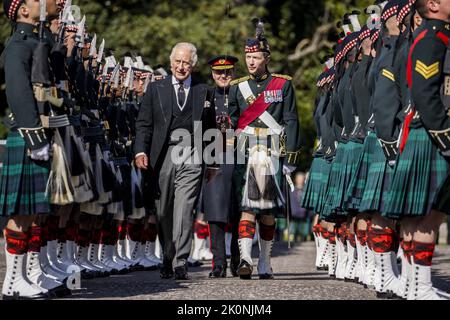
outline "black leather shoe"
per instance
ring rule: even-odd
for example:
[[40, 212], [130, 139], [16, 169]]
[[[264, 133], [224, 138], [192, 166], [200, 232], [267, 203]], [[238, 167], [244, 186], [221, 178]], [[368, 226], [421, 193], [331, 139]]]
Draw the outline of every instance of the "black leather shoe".
[[199, 267], [203, 265], [204, 264], [200, 261], [196, 260], [195, 262], [187, 262], [188, 266], [191, 267]]
[[230, 271], [233, 277], [238, 277], [239, 275], [238, 276], [237, 271], [239, 264], [239, 260], [238, 260], [231, 258], [230, 263]]
[[186, 267], [176, 267], [175, 270], [175, 280], [189, 280], [190, 278], [188, 274], [187, 269]]
[[170, 279], [174, 276], [174, 272], [172, 268], [173, 267], [167, 266], [163, 266], [160, 271], [160, 277], [163, 279]]
[[53, 294], [57, 297], [63, 297], [70, 296], [72, 293], [73, 292], [64, 285], [61, 285], [53, 289], [49, 290], [49, 293]]
[[266, 274], [259, 274], [259, 279], [263, 280], [267, 280], [274, 279], [274, 278], [273, 274], [269, 274], [265, 273]]
[[253, 266], [248, 263], [247, 261], [243, 260], [242, 259], [237, 269], [237, 273], [240, 277], [242, 279], [250, 279], [253, 271]]
[[210, 278], [226, 278], [226, 273], [227, 267], [223, 265], [216, 265], [212, 271], [210, 272], [209, 277]]

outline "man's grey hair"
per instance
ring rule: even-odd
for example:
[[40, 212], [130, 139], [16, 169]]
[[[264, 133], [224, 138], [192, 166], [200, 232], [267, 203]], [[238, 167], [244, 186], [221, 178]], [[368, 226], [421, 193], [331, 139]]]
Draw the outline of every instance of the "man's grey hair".
[[170, 61], [172, 61], [174, 59], [175, 51], [181, 48], [186, 48], [190, 50], [191, 54], [191, 63], [192, 67], [196, 66], [197, 62], [198, 62], [197, 49], [192, 43], [186, 42], [179, 42], [181, 43], [177, 43], [173, 48], [170, 55]]

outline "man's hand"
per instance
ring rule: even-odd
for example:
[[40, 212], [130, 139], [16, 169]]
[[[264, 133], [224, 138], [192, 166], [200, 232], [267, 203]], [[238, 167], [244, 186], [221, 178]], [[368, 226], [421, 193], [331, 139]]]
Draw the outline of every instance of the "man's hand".
[[207, 183], [213, 179], [217, 174], [218, 172], [218, 168], [207, 168], [206, 171], [205, 178], [206, 176], [206, 181]]
[[33, 150], [31, 152], [31, 156], [30, 154], [31, 159], [41, 161], [48, 161], [49, 159], [49, 151], [50, 145], [48, 144], [43, 147], [39, 149]]
[[137, 167], [138, 168], [143, 170], [147, 170], [148, 168], [148, 164], [149, 160], [147, 156], [144, 154], [137, 154], [135, 158], [135, 163]]
[[295, 172], [296, 167], [288, 165], [283, 165], [283, 174], [286, 175], [290, 175], [294, 170]]
[[443, 156], [448, 158], [449, 156], [450, 158], [450, 150], [445, 150], [447, 151], [443, 151], [441, 152]]

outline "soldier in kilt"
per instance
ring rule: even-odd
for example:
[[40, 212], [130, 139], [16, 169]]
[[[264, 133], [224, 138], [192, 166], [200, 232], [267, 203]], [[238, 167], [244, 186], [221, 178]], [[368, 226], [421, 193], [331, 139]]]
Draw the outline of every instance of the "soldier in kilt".
[[367, 281], [374, 285], [378, 297], [401, 297], [402, 293], [396, 260], [398, 240], [395, 221], [381, 215], [387, 193], [389, 189], [393, 163], [397, 155], [396, 146], [395, 132], [398, 127], [398, 122], [395, 118], [397, 114], [402, 108], [401, 85], [396, 84], [396, 78], [401, 76], [401, 70], [395, 70], [406, 63], [399, 51], [403, 38], [400, 34], [400, 29], [397, 20], [398, 13], [408, 13], [410, 6], [408, 0], [390, 1], [382, 10], [381, 22], [383, 45], [377, 52], [378, 57], [375, 72], [374, 92], [372, 98], [372, 109], [377, 139], [372, 150], [372, 157], [369, 169], [369, 175], [360, 208], [361, 211], [365, 211], [371, 213], [371, 222], [368, 228], [368, 240], [369, 254], [374, 260], [373, 268], [365, 271], [371, 276]]
[[318, 88], [318, 100], [314, 114], [314, 118], [318, 134], [319, 144], [314, 153], [314, 158], [312, 162], [302, 198], [301, 206], [306, 209], [313, 211], [316, 215], [314, 219], [313, 231], [316, 247], [316, 268], [323, 271], [326, 267], [325, 258], [325, 248], [327, 240], [323, 235], [326, 224], [325, 220], [320, 218], [326, 192], [326, 184], [329, 173], [332, 164], [327, 160], [331, 155], [332, 152], [329, 144], [334, 145], [335, 138], [334, 133], [330, 124], [331, 94], [330, 86], [334, 75], [333, 58], [331, 57], [326, 62], [325, 70], [319, 77], [317, 84]]
[[316, 99], [316, 104], [313, 116], [318, 135], [318, 144], [313, 155], [314, 158], [311, 165], [308, 177], [305, 184], [301, 205], [304, 209], [314, 211], [317, 215], [320, 198], [320, 192], [322, 180], [322, 177], [326, 161], [324, 159], [324, 147], [322, 143], [322, 132], [320, 128], [320, 118], [324, 116], [326, 108], [330, 99], [330, 93], [324, 88], [326, 79], [331, 76], [330, 70], [326, 69], [319, 77], [317, 82], [318, 90], [318, 96]]
[[424, 20], [419, 32], [416, 33], [408, 55], [407, 68], [407, 80], [411, 93], [412, 110], [405, 119], [400, 144], [400, 154], [395, 164], [389, 196], [384, 211], [385, 215], [392, 218], [413, 218], [408, 224], [408, 231], [413, 236], [407, 253], [410, 257], [412, 278], [409, 282], [408, 299], [443, 299], [442, 294], [432, 287], [431, 278], [431, 265], [438, 229], [447, 212], [443, 212], [443, 208], [439, 206], [440, 190], [446, 178], [450, 172], [448, 134], [450, 130], [450, 119], [447, 113], [449, 107], [447, 90], [440, 89], [448, 75], [445, 70], [450, 58], [446, 55], [450, 31], [450, 10], [449, 1], [416, 0], [414, 7]]
[[364, 221], [365, 215], [359, 212], [359, 205], [366, 181], [367, 177], [367, 170], [370, 162], [367, 144], [367, 127], [370, 116], [369, 107], [370, 95], [367, 78], [367, 73], [372, 61], [371, 52], [372, 47], [371, 30], [365, 25], [361, 30], [358, 37], [358, 60], [352, 78], [351, 87], [355, 101], [356, 108], [358, 116], [358, 120], [350, 138], [357, 143], [362, 143], [363, 150], [358, 159], [345, 196], [344, 203], [344, 208], [348, 211], [352, 213], [352, 218], [348, 222], [348, 231], [347, 244], [348, 260], [344, 277], [347, 281], [355, 279], [358, 261], [361, 257], [356, 241], [355, 228], [359, 221]]
[[[5, 57], [6, 95], [11, 112], [7, 121], [10, 128], [8, 136], [1, 178], [1, 190], [0, 195], [1, 215], [9, 218], [4, 234], [6, 241], [6, 272], [2, 291], [3, 299], [32, 299], [49, 297], [62, 292], [67, 294], [67, 290], [60, 282], [43, 274], [40, 268], [39, 254], [41, 243], [41, 229], [39, 225], [40, 216], [51, 213], [50, 200], [47, 188], [50, 166], [50, 132], [44, 128], [40, 118], [45, 114], [39, 107], [33, 91], [31, 72], [33, 64], [39, 62], [32, 59], [35, 50], [40, 45], [37, 24], [40, 20], [40, 9], [39, 2], [28, 0], [6, 0], [4, 4], [4, 11], [13, 24], [14, 32], [6, 46]], [[49, 18], [58, 15], [56, 0], [46, 2], [46, 10]]]
[[[270, 50], [267, 40], [264, 35], [263, 24], [259, 19], [257, 23], [256, 39], [248, 39], [245, 49], [247, 69], [250, 75], [232, 82], [229, 97], [229, 106], [232, 119], [236, 119], [240, 113], [238, 124], [238, 150], [243, 152], [238, 155], [238, 163], [242, 165], [243, 155], [249, 156], [245, 161], [246, 172], [242, 180], [243, 190], [240, 212], [239, 235], [240, 262], [237, 272], [242, 279], [250, 279], [253, 269], [251, 256], [252, 242], [255, 232], [257, 216], [259, 221], [260, 251], [258, 266], [258, 272], [260, 279], [273, 279], [273, 273], [270, 260], [274, 240], [275, 226], [275, 214], [282, 212], [284, 197], [281, 191], [282, 174], [290, 174], [298, 164], [300, 151], [298, 118], [294, 90], [289, 76], [268, 73], [268, 65], [270, 58]], [[279, 156], [285, 155], [284, 159]]]
[[[354, 103], [354, 99], [351, 92], [351, 76], [355, 67], [356, 53], [356, 48], [359, 32], [359, 24], [354, 26], [355, 32], [349, 33], [351, 23], [348, 19], [344, 19], [343, 24], [343, 30], [346, 35], [341, 44], [342, 50], [337, 52], [336, 67], [338, 74], [338, 79], [335, 93], [334, 106], [335, 119], [342, 129], [338, 136], [339, 141], [336, 152], [336, 156], [333, 161], [329, 178], [327, 189], [325, 208], [326, 219], [331, 222], [328, 229], [332, 236], [330, 238], [330, 248], [329, 253], [331, 262], [328, 269], [329, 275], [335, 277], [337, 268], [339, 266], [337, 275], [340, 279], [344, 279], [347, 256], [345, 248], [347, 240], [343, 237], [338, 237], [338, 242], [335, 241], [338, 230], [341, 226], [345, 228], [347, 221], [348, 212], [344, 206], [345, 195], [356, 167], [358, 157], [362, 150], [362, 144], [353, 139], [350, 140], [356, 124], [356, 117]], [[338, 234], [344, 235], [343, 228]]]

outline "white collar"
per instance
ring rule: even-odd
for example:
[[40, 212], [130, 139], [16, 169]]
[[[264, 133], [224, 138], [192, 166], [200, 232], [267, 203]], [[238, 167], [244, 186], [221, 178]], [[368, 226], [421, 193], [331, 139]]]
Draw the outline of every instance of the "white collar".
[[[190, 88], [192, 80], [192, 76], [189, 76], [184, 82], [183, 80], [183, 84], [184, 88]], [[177, 85], [179, 84], [179, 80], [176, 79], [174, 75], [172, 75], [172, 83], [173, 85]]]

